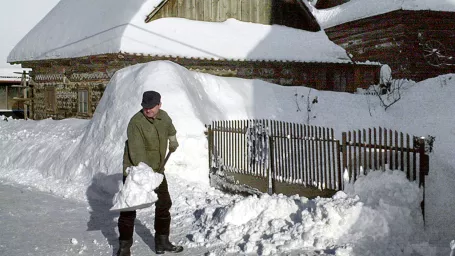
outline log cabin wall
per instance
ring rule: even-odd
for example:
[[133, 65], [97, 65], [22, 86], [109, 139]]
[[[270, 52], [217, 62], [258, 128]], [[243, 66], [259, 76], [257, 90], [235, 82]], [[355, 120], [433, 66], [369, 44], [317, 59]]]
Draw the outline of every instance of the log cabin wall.
[[312, 31], [319, 31], [321, 28], [305, 4], [300, 2], [300, 0], [169, 0], [164, 2], [145, 19], [146, 23], [160, 18], [171, 17], [177, 17], [200, 21], [217, 22], [221, 22], [231, 18], [243, 21], [270, 25], [275, 24]]
[[321, 90], [327, 90], [351, 92], [355, 92], [357, 88], [365, 88], [372, 84], [378, 84], [380, 65], [355, 65], [351, 64], [290, 62], [268, 61], [245, 61], [223, 60], [176, 58], [139, 55], [115, 54], [108, 54], [81, 58], [25, 62], [21, 63], [23, 67], [33, 68], [31, 83], [33, 90], [32, 119], [39, 119], [50, 118], [61, 119], [70, 117], [91, 118], [103, 94], [105, 88], [110, 79], [116, 71], [130, 65], [158, 60], [167, 60], [172, 61], [191, 70], [226, 77], [236, 77], [250, 79], [258, 79], [286, 86], [305, 86]]
[[[328, 36], [331, 40], [342, 47], [348, 52], [352, 54], [355, 61], [375, 61], [391, 66], [393, 78], [405, 78], [418, 81], [444, 74], [455, 72], [455, 62], [450, 59], [454, 56], [455, 22], [455, 13], [428, 11], [406, 11], [400, 10], [346, 23], [325, 29]], [[435, 53], [434, 49], [438, 50], [444, 57]], [[428, 56], [432, 51], [434, 56]]]

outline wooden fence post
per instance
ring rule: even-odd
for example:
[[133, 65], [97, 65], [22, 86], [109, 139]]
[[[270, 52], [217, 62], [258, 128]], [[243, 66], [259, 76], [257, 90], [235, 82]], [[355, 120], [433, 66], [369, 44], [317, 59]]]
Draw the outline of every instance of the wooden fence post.
[[418, 144], [419, 160], [419, 186], [421, 186], [423, 190], [423, 198], [421, 204], [421, 209], [423, 217], [424, 225], [425, 227], [425, 176], [428, 175], [429, 171], [429, 156], [426, 154], [425, 149], [425, 140], [424, 138], [420, 138], [418, 139], [419, 145]]
[[208, 141], [208, 154], [209, 168], [209, 172], [211, 171], [213, 166], [212, 165], [213, 146], [213, 136], [212, 125], [206, 125], [207, 130], [206, 133]]
[[273, 177], [274, 175], [273, 173], [275, 165], [274, 160], [275, 162], [274, 156], [273, 146], [274, 147], [273, 137], [271, 134], [269, 137], [269, 157], [268, 176], [268, 194], [271, 195], [274, 193], [273, 185], [274, 181]]
[[[341, 146], [342, 160], [342, 164], [341, 175], [344, 175], [344, 172], [347, 168], [347, 134], [346, 132], [342, 132], [342, 142]], [[348, 176], [349, 174], [349, 181], [351, 178], [351, 174], [349, 171]], [[344, 185], [341, 189], [341, 190], [344, 189]], [[341, 178], [343, 178], [342, 176]]]

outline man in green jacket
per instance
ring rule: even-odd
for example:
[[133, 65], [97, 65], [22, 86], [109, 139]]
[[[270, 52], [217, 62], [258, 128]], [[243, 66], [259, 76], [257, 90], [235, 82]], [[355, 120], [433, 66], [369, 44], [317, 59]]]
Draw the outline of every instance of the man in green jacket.
[[[163, 110], [161, 110], [161, 97], [159, 93], [155, 91], [144, 91], [141, 105], [143, 108], [130, 119], [127, 130], [127, 139], [125, 146], [123, 161], [123, 182], [127, 177], [126, 169], [131, 166], [136, 166], [141, 162], [145, 163], [155, 171], [164, 174], [164, 167], [161, 171], [159, 167], [163, 164], [169, 141], [169, 151], [174, 152], [179, 145], [176, 138], [176, 130], [169, 115]], [[173, 252], [179, 252], [183, 251], [183, 247], [179, 246], [174, 246], [169, 240], [171, 216], [169, 211], [171, 207], [172, 203], [168, 189], [166, 176], [155, 191], [159, 199], [155, 204], [155, 248], [156, 254], [162, 254], [166, 251]], [[121, 212], [118, 221], [118, 228], [120, 234], [118, 256], [131, 256], [130, 249], [133, 243], [134, 222], [136, 217], [136, 211]]]

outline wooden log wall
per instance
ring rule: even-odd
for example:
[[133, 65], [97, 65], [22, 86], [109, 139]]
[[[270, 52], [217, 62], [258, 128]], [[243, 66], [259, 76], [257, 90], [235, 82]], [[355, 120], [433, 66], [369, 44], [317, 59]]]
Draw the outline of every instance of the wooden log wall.
[[243, 21], [264, 24], [277, 24], [312, 31], [319, 31], [321, 28], [305, 4], [299, 2], [299, 0], [169, 0], [167, 3], [155, 10], [144, 21], [149, 22], [160, 18], [171, 17], [177, 17], [195, 20], [213, 22], [221, 22], [231, 18]]
[[448, 56], [454, 56], [454, 47], [455, 31], [451, 28], [455, 27], [455, 13], [427, 11], [406, 11], [401, 10], [392, 12], [346, 23], [325, 29], [329, 38], [352, 54], [355, 61], [377, 61], [383, 64], [388, 64], [392, 69], [393, 78], [405, 78], [420, 81], [425, 79], [443, 74], [455, 72], [455, 65], [442, 65], [438, 67], [429, 65], [423, 56], [424, 54], [422, 43], [427, 40], [432, 39], [438, 40], [446, 47]]
[[216, 22], [224, 21], [229, 18], [233, 18], [239, 20], [264, 24], [270, 24], [271, 16], [272, 0], [169, 0], [151, 20], [167, 17], [179, 17], [189, 19]]
[[[36, 120], [50, 117], [60, 119], [75, 116], [89, 119], [94, 112], [108, 82], [116, 71], [124, 67], [136, 64], [159, 60], [170, 60], [191, 70], [221, 76], [236, 77], [250, 79], [259, 79], [273, 83], [288, 86], [306, 86], [321, 90], [337, 90], [335, 78], [335, 73], [346, 73], [347, 87], [339, 90], [349, 92], [355, 92], [356, 88], [365, 88], [372, 84], [377, 84], [379, 77], [379, 65], [357, 65], [349, 64], [288, 62], [270, 61], [249, 61], [193, 59], [147, 56], [141, 55], [110, 54], [80, 58], [30, 62], [22, 63], [22, 67], [33, 68], [31, 83], [34, 87], [34, 103], [32, 107]], [[77, 114], [77, 92], [81, 89], [88, 89], [90, 100], [89, 104], [90, 108], [89, 114]], [[56, 109], [47, 108], [45, 94], [48, 87], [56, 87]]]

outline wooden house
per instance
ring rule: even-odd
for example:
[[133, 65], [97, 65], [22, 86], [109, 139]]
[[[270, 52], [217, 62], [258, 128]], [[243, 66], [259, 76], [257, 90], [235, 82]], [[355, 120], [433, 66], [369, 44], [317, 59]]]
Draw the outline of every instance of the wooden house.
[[[18, 68], [0, 68], [0, 115], [22, 118], [24, 117], [24, 101], [22, 100], [23, 96], [24, 84], [23, 77], [21, 73], [29, 71], [24, 69]], [[27, 76], [24, 78], [27, 80]], [[25, 85], [27, 82], [25, 80]]]
[[[57, 119], [69, 117], [91, 118], [109, 80], [116, 71], [127, 66], [158, 60], [169, 60], [192, 70], [218, 75], [252, 79], [260, 79], [282, 85], [302, 85], [319, 89], [354, 92], [357, 88], [379, 83], [379, 63], [354, 63], [342, 48], [330, 41], [312, 14], [306, 1], [302, 0], [136, 0], [132, 1], [114, 0], [63, 0], [17, 44], [8, 57], [8, 62], [19, 64], [33, 70], [31, 74], [32, 96], [32, 118], [39, 119], [51, 117]], [[83, 20], [77, 12], [78, 8], [85, 11]], [[282, 47], [292, 51], [279, 51]], [[53, 30], [52, 36], [46, 35]], [[60, 24], [65, 24], [64, 30]]]
[[391, 67], [393, 78], [405, 78], [418, 81], [444, 74], [455, 72], [455, 52], [454, 48], [455, 30], [455, 3], [448, 1], [413, 1], [407, 0], [401, 1], [383, 0], [379, 6], [375, 0], [354, 0], [348, 1], [318, 0], [312, 11], [331, 40], [353, 55], [353, 61], [377, 61], [383, 64], [387, 64]]

